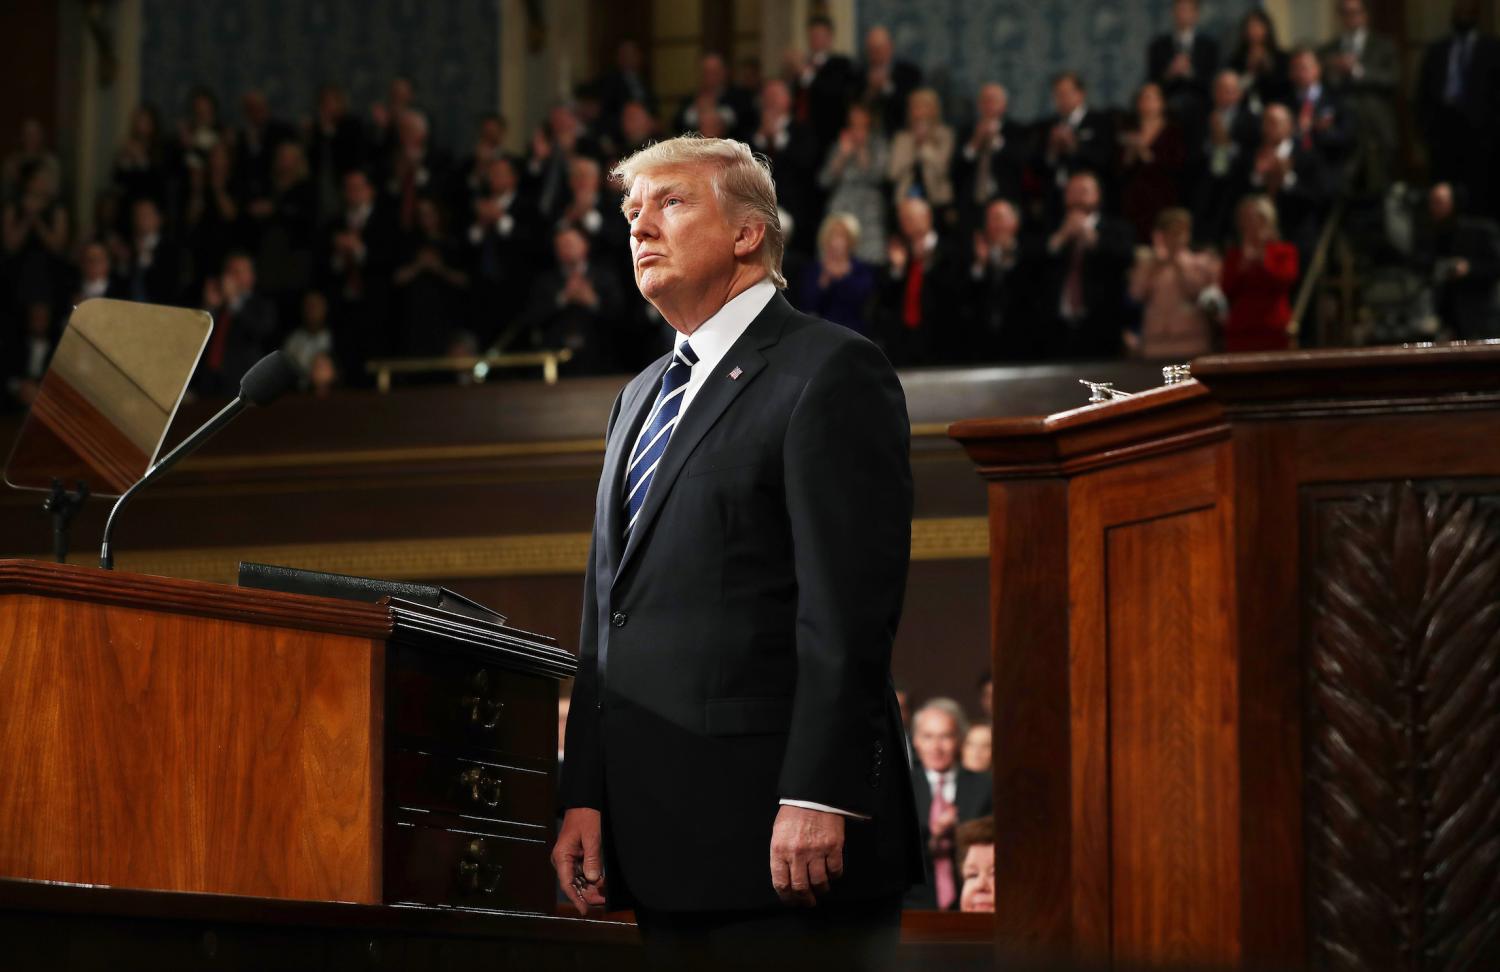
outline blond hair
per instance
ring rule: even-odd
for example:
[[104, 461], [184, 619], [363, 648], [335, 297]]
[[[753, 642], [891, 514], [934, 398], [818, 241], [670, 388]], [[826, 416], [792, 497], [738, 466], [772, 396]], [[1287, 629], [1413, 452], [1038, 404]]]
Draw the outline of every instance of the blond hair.
[[1245, 196], [1236, 207], [1236, 217], [1248, 210], [1252, 210], [1266, 222], [1268, 230], [1268, 237], [1273, 240], [1280, 240], [1278, 215], [1274, 204], [1267, 195], [1259, 194]]
[[636, 178], [647, 172], [668, 167], [706, 165], [713, 167], [712, 183], [715, 195], [727, 220], [736, 215], [764, 225], [764, 236], [760, 246], [760, 259], [769, 279], [779, 288], [786, 289], [787, 283], [781, 269], [785, 241], [778, 209], [775, 186], [767, 159], [752, 152], [746, 144], [732, 139], [708, 138], [691, 133], [649, 145], [620, 161], [609, 174], [628, 193]]
[[842, 229], [848, 236], [851, 253], [858, 244], [860, 233], [860, 225], [856, 217], [849, 213], [843, 212], [832, 212], [824, 219], [818, 231], [816, 239], [817, 247], [820, 252], [826, 247], [828, 240], [834, 232]]

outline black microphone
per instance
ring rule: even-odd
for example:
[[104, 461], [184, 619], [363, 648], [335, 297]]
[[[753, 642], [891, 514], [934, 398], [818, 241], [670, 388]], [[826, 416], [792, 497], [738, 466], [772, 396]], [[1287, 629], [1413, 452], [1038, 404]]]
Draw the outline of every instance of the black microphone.
[[195, 450], [220, 430], [249, 405], [266, 406], [290, 389], [297, 381], [298, 373], [285, 354], [279, 350], [265, 356], [247, 371], [241, 380], [239, 395], [206, 423], [186, 438], [148, 470], [142, 478], [124, 492], [113, 506], [105, 525], [101, 547], [100, 566], [107, 570], [114, 568], [110, 538], [116, 517], [128, 501], [141, 488], [159, 478], [180, 460]]

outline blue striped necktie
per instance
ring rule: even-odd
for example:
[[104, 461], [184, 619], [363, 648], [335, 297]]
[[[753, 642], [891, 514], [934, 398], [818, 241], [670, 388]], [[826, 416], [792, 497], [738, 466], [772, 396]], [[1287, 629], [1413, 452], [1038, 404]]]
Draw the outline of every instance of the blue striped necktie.
[[646, 498], [656, 471], [679, 417], [692, 367], [698, 362], [698, 356], [686, 341], [677, 348], [662, 378], [660, 391], [634, 449], [626, 476], [624, 505], [627, 517], [624, 536], [628, 538]]

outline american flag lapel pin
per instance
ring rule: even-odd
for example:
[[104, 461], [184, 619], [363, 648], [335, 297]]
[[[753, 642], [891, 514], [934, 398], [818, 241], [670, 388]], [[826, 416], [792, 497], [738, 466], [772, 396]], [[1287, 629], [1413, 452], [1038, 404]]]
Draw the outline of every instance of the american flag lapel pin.
[[728, 378], [732, 380], [737, 380], [743, 373], [742, 369], [736, 365], [728, 374]]

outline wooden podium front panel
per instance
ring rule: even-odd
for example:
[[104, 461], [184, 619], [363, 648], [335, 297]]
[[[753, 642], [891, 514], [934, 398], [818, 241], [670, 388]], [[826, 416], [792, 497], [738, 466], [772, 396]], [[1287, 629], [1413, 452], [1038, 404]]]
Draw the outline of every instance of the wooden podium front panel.
[[380, 708], [384, 645], [364, 638], [28, 594], [0, 595], [0, 714], [0, 874], [14, 877], [189, 891], [374, 903], [380, 901]]
[[1239, 958], [1238, 770], [1233, 578], [1228, 443], [1220, 442], [1179, 453], [1106, 469], [1075, 479], [1069, 500], [1072, 646], [1074, 861], [1082, 897], [1077, 910], [1079, 944], [1120, 961], [1233, 962]]

